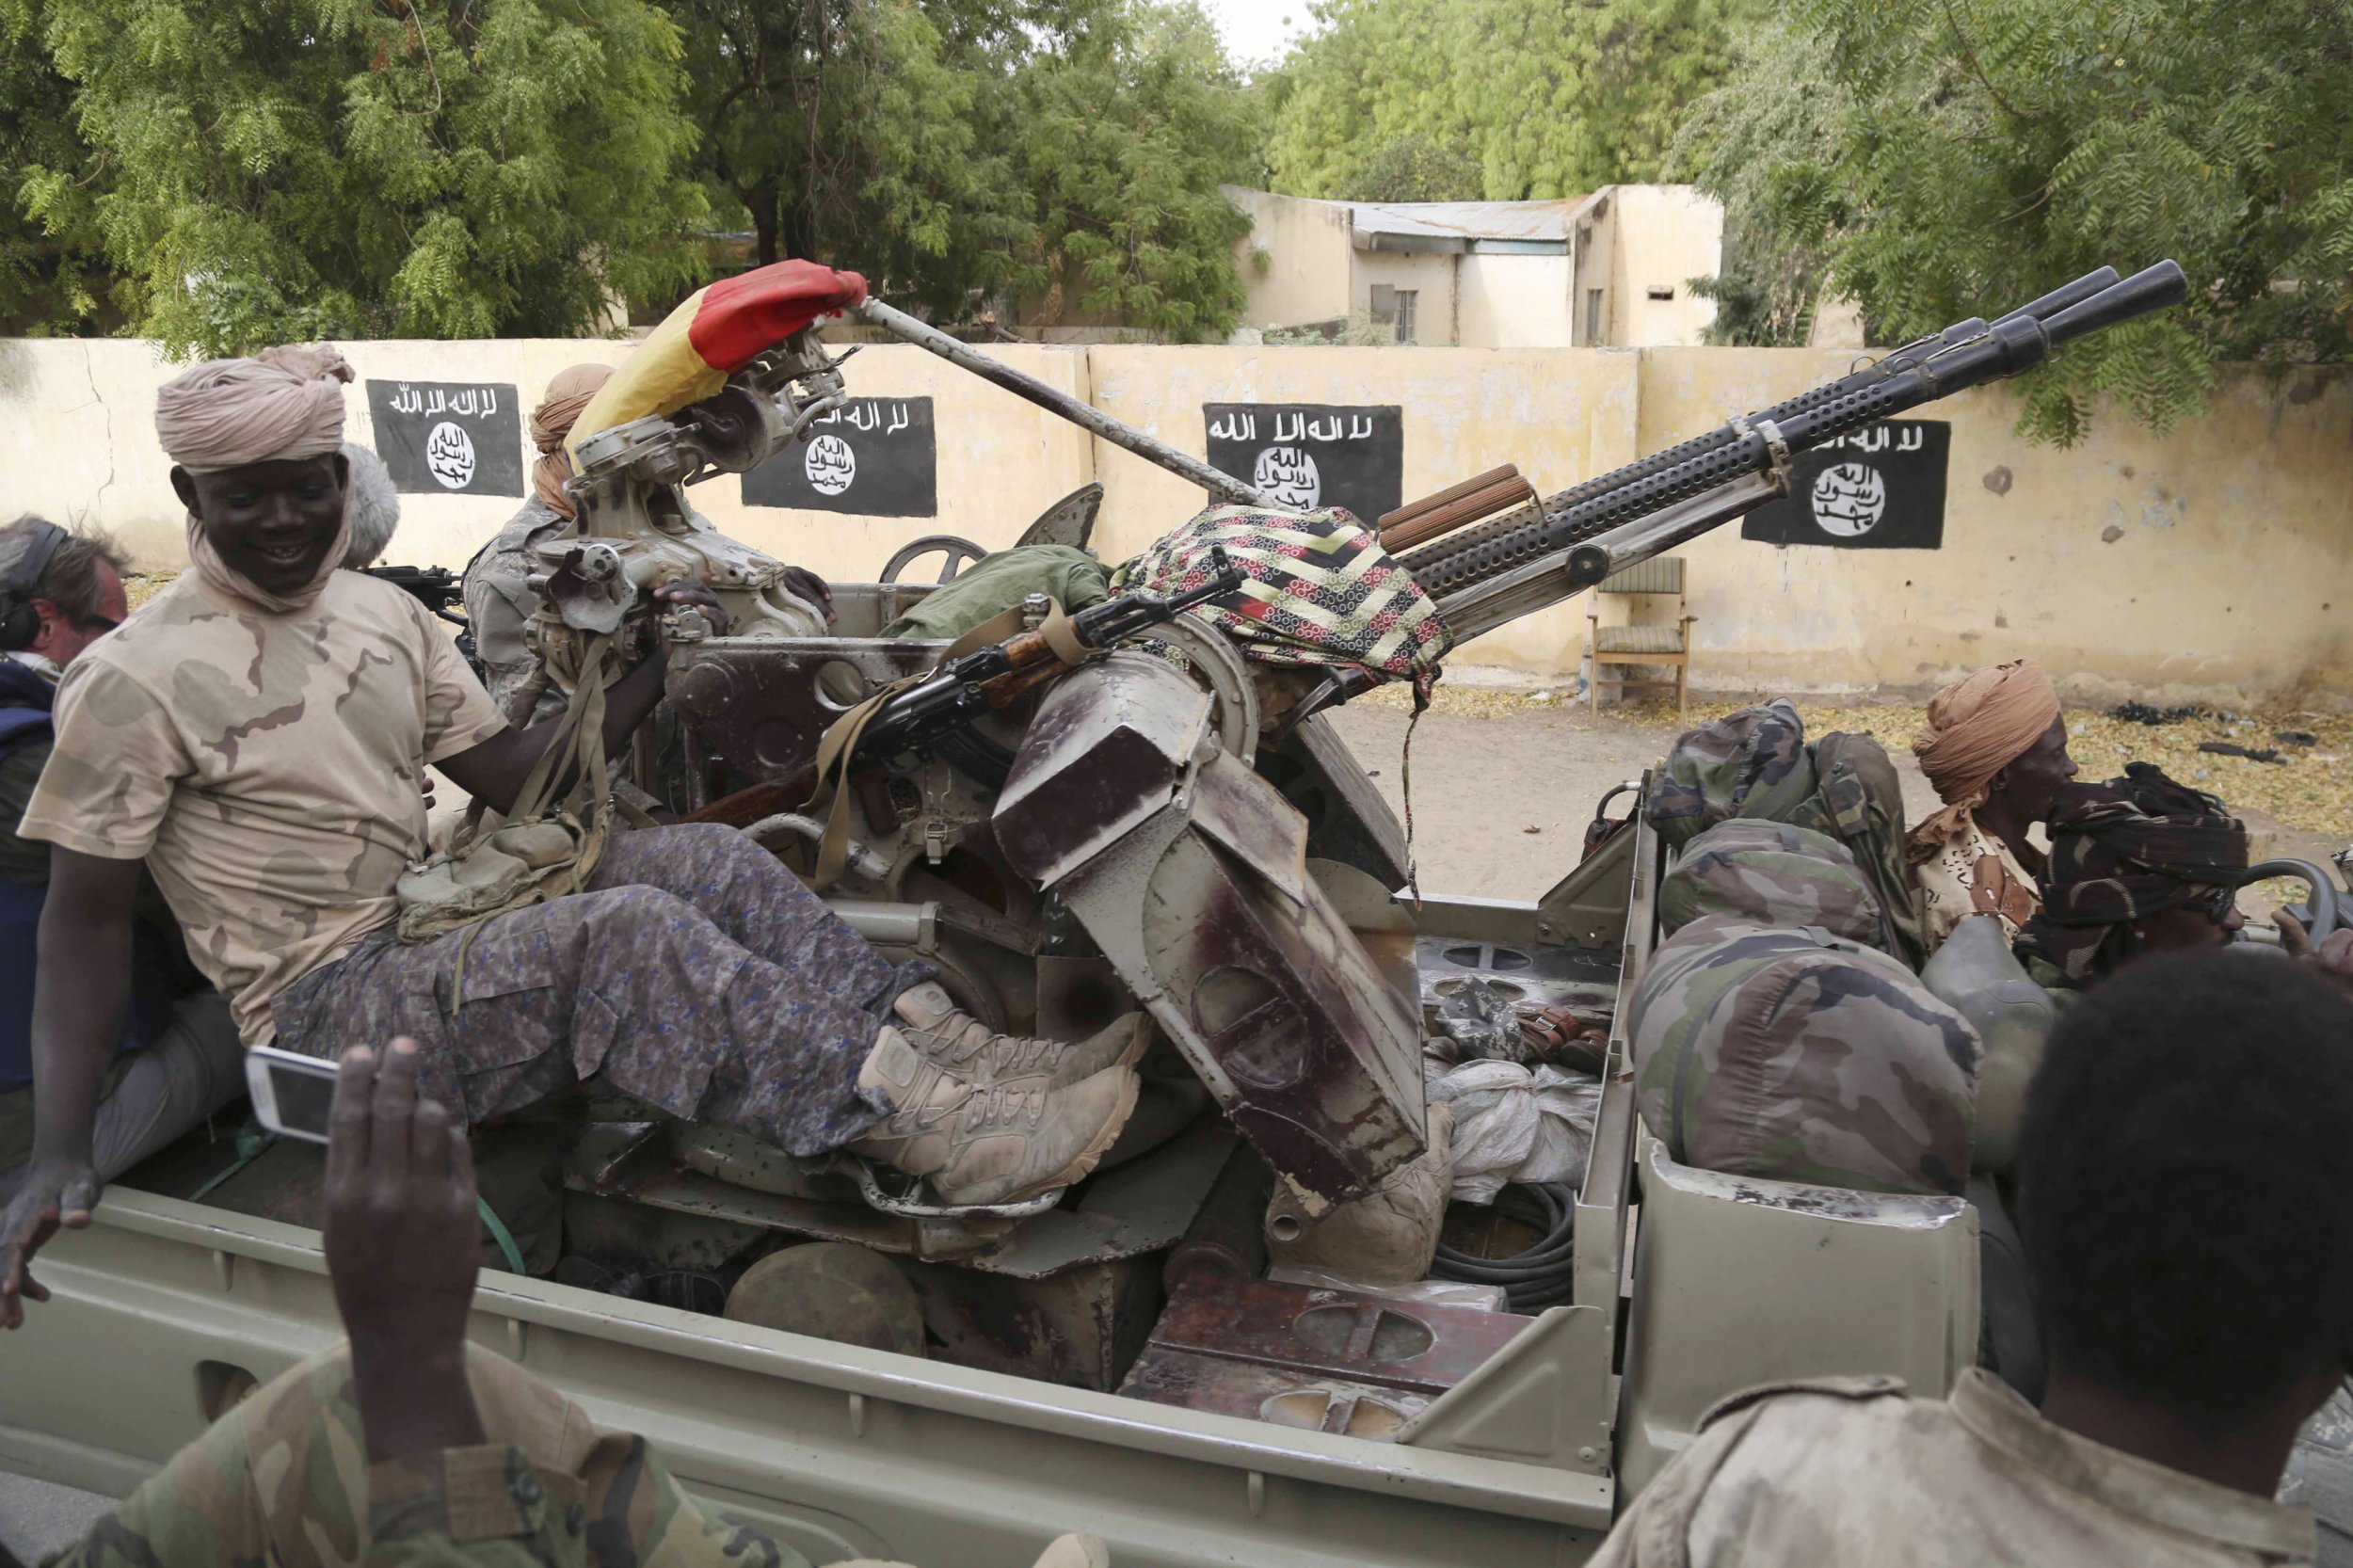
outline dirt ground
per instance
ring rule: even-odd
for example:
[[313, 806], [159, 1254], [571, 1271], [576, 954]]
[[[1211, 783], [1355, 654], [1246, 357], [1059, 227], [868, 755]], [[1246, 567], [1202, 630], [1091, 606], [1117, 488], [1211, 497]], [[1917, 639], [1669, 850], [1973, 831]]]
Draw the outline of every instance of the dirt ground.
[[[1604, 791], [1640, 775], [1660, 757], [1680, 728], [1671, 705], [1641, 705], [1589, 713], [1580, 701], [1441, 685], [1436, 702], [1415, 728], [1411, 751], [1414, 842], [1425, 889], [1532, 900], [1577, 863], [1585, 826]], [[2071, 727], [2083, 731], [2073, 747], [2086, 777], [2113, 776], [2128, 757], [2142, 757], [2223, 797], [2249, 824], [2255, 857], [2291, 856], [2322, 862], [2353, 840], [2353, 808], [2341, 804], [2353, 766], [2315, 744], [2316, 757], [2281, 765], [2196, 752], [2193, 736], [2204, 731], [2266, 740], [2293, 715], [2193, 721], [2155, 729], [2098, 715], [2070, 715]], [[1921, 722], [1918, 709], [1891, 706], [1817, 707], [1800, 704], [1810, 736], [1836, 729], [1871, 733], [1888, 749], [1903, 780], [1907, 820], [1916, 822], [1940, 805], [1911, 755], [1909, 741]], [[1411, 712], [1402, 696], [1384, 691], [1337, 712], [1334, 721], [1401, 817], [1404, 810], [1401, 752]], [[2264, 790], [2284, 789], [2300, 827], [2244, 800], [2256, 792], [2242, 771], [2260, 769]], [[1693, 723], [1737, 705], [1721, 701], [1692, 706]], [[2310, 716], [2295, 723], [2345, 725], [2341, 716]], [[2185, 753], [2205, 766], [2208, 776], [2197, 779]]]

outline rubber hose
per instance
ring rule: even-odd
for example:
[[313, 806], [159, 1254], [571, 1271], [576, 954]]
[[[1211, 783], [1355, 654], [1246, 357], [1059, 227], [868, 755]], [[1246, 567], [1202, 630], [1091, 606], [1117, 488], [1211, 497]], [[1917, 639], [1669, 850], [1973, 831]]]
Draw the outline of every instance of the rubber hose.
[[1503, 1286], [1507, 1306], [1514, 1312], [1531, 1312], [1569, 1301], [1573, 1294], [1574, 1254], [1573, 1232], [1576, 1189], [1565, 1184], [1508, 1184], [1498, 1194], [1494, 1208], [1500, 1215], [1534, 1226], [1541, 1239], [1526, 1251], [1507, 1257], [1482, 1258], [1439, 1244], [1432, 1270], [1433, 1277], [1456, 1282]]

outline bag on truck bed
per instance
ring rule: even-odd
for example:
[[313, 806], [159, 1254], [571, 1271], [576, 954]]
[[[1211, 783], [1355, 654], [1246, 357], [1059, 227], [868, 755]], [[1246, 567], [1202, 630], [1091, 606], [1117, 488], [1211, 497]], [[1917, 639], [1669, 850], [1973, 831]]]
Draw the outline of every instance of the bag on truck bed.
[[1775, 698], [1687, 731], [1676, 739], [1654, 782], [1646, 808], [1655, 829], [1670, 846], [1682, 849], [1700, 834], [1726, 821], [1750, 820], [1788, 823], [1826, 835], [1844, 845], [1874, 891], [1881, 907], [1882, 933], [1875, 944], [1916, 970], [1927, 952], [1904, 847], [1905, 828], [1900, 784], [1884, 750], [1867, 735], [1834, 733], [1809, 746], [1799, 713], [1786, 698]]
[[1728, 915], [1762, 926], [1820, 926], [1835, 936], [1882, 948], [1887, 931], [1881, 904], [1849, 852], [1833, 839], [1790, 823], [1736, 819], [1717, 824], [1693, 839], [1657, 888], [1657, 910], [1662, 934], [1671, 935], [1697, 919]]
[[1694, 920], [1659, 946], [1636, 991], [1629, 1029], [1639, 1101], [1645, 1122], [1678, 1162], [1711, 1171], [1885, 1192], [1959, 1194], [1968, 1177], [1980, 1047], [1973, 1028], [1897, 960], [1866, 945], [1837, 937], [1818, 927], [1772, 928], [1722, 916]]

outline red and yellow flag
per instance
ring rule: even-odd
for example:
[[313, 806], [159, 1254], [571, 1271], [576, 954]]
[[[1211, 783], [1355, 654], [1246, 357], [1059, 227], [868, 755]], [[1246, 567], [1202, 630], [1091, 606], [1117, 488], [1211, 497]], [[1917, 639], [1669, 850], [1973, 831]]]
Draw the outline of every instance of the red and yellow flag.
[[565, 442], [577, 472], [577, 449], [585, 440], [604, 430], [650, 414], [666, 414], [718, 392], [728, 375], [816, 319], [856, 306], [867, 296], [863, 276], [799, 260], [787, 260], [722, 280], [696, 292], [669, 314], [628, 357], [579, 416]]

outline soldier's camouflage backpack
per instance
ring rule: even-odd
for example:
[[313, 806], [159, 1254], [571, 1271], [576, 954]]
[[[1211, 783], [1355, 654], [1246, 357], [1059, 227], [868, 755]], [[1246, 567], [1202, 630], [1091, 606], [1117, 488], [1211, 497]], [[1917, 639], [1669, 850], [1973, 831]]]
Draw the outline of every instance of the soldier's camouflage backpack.
[[1837, 936], [1884, 949], [1887, 926], [1881, 903], [1849, 851], [1834, 839], [1791, 823], [1736, 818], [1709, 828], [1691, 840], [1658, 887], [1657, 908], [1662, 933], [1671, 935], [1694, 920], [1726, 915], [1768, 926], [1819, 926]]
[[1720, 916], [1694, 920], [1659, 946], [1633, 998], [1630, 1036], [1640, 1108], [1652, 1132], [1686, 1165], [1730, 1174], [1887, 1192], [1959, 1194], [1968, 1177], [1980, 1046], [1972, 1027], [1897, 961], [1874, 948], [1811, 927], [1770, 927]]
[[1884, 931], [1878, 945], [1916, 970], [1927, 951], [1904, 849], [1905, 827], [1900, 785], [1884, 750], [1867, 736], [1835, 732], [1808, 746], [1796, 708], [1784, 697], [1689, 730], [1676, 739], [1654, 782], [1647, 808], [1653, 825], [1667, 843], [1680, 850], [1699, 834], [1722, 822], [1742, 818], [1788, 823], [1826, 835], [1846, 846], [1879, 899]]

